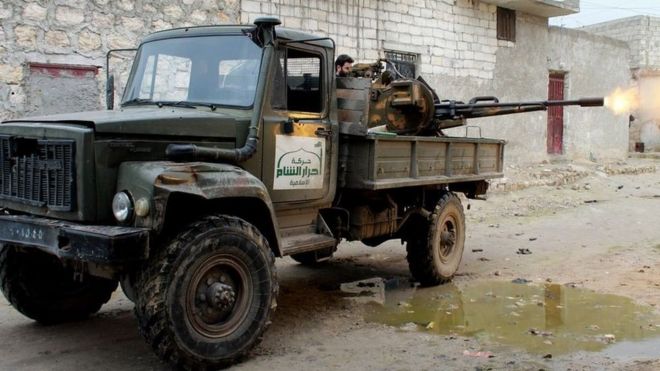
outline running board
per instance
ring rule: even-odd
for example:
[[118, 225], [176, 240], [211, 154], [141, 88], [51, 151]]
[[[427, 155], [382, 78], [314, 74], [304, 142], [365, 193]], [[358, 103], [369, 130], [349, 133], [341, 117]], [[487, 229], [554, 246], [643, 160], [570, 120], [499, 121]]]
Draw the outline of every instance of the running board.
[[281, 240], [282, 252], [283, 256], [319, 250], [326, 248], [331, 248], [335, 246], [336, 242], [335, 238], [327, 235], [312, 233], [305, 233], [307, 234], [302, 234], [285, 237]]

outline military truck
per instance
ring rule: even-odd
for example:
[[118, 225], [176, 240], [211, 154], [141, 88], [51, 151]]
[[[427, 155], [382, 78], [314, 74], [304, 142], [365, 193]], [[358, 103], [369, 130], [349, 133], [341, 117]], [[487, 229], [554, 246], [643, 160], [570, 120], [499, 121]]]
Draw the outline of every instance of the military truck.
[[[342, 238], [375, 246], [394, 238], [405, 242], [412, 277], [424, 285], [435, 285], [450, 280], [459, 267], [465, 240], [465, 220], [458, 192], [475, 199], [487, 192], [488, 180], [502, 176], [504, 140], [448, 137], [440, 129], [462, 124], [474, 109], [488, 107], [490, 115], [499, 103], [493, 98], [481, 98], [467, 104], [439, 100], [422, 80], [405, 80], [396, 74], [371, 75], [375, 68], [366, 68], [362, 77], [336, 78], [333, 70], [334, 46], [333, 40], [279, 27], [277, 18], [260, 18], [254, 25], [189, 27], [157, 32], [146, 37], [139, 46], [119, 109], [8, 120], [0, 124], [0, 278], [3, 293], [12, 306], [28, 317], [45, 324], [81, 319], [98, 311], [119, 285], [134, 304], [140, 332], [161, 358], [179, 368], [200, 369], [223, 367], [242, 359], [263, 336], [277, 303], [278, 287], [274, 258], [288, 256], [303, 264], [315, 265], [332, 256]], [[109, 78], [108, 101], [112, 109], [113, 80]], [[530, 106], [535, 109], [545, 109], [547, 102]]]

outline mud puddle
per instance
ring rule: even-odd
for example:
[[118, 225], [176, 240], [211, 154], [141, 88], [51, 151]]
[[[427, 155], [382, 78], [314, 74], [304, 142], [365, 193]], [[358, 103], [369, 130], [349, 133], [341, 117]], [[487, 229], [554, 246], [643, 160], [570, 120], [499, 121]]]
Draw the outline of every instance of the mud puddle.
[[654, 313], [652, 307], [636, 305], [630, 298], [598, 293], [555, 284], [547, 284], [542, 286], [504, 282], [478, 282], [461, 289], [451, 284], [430, 288], [419, 288], [413, 289], [402, 287], [385, 290], [383, 301], [376, 300], [367, 304], [366, 320], [399, 327], [404, 330], [414, 330], [441, 335], [474, 337], [485, 343], [492, 342], [521, 348], [530, 353], [560, 355], [579, 351], [606, 352], [608, 356], [626, 357], [633, 353], [639, 358], [657, 357], [657, 350], [660, 343], [660, 316]]

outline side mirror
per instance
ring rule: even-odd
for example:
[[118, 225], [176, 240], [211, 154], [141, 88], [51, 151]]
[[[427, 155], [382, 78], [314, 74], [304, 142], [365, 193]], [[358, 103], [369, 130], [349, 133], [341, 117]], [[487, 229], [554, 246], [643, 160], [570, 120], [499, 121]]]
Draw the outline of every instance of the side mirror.
[[114, 107], [114, 75], [110, 75], [107, 77], [106, 86], [106, 106], [108, 110], [112, 110]]

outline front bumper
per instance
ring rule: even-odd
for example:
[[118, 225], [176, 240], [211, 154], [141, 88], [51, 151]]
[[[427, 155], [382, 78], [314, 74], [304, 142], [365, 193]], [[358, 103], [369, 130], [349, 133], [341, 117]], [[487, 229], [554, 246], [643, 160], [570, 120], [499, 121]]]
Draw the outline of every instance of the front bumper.
[[57, 220], [18, 215], [0, 215], [0, 244], [12, 244], [36, 248], [57, 256], [64, 259], [105, 264], [115, 264], [128, 263], [148, 258], [149, 233], [147, 229], [127, 227], [109, 226], [88, 226]]

